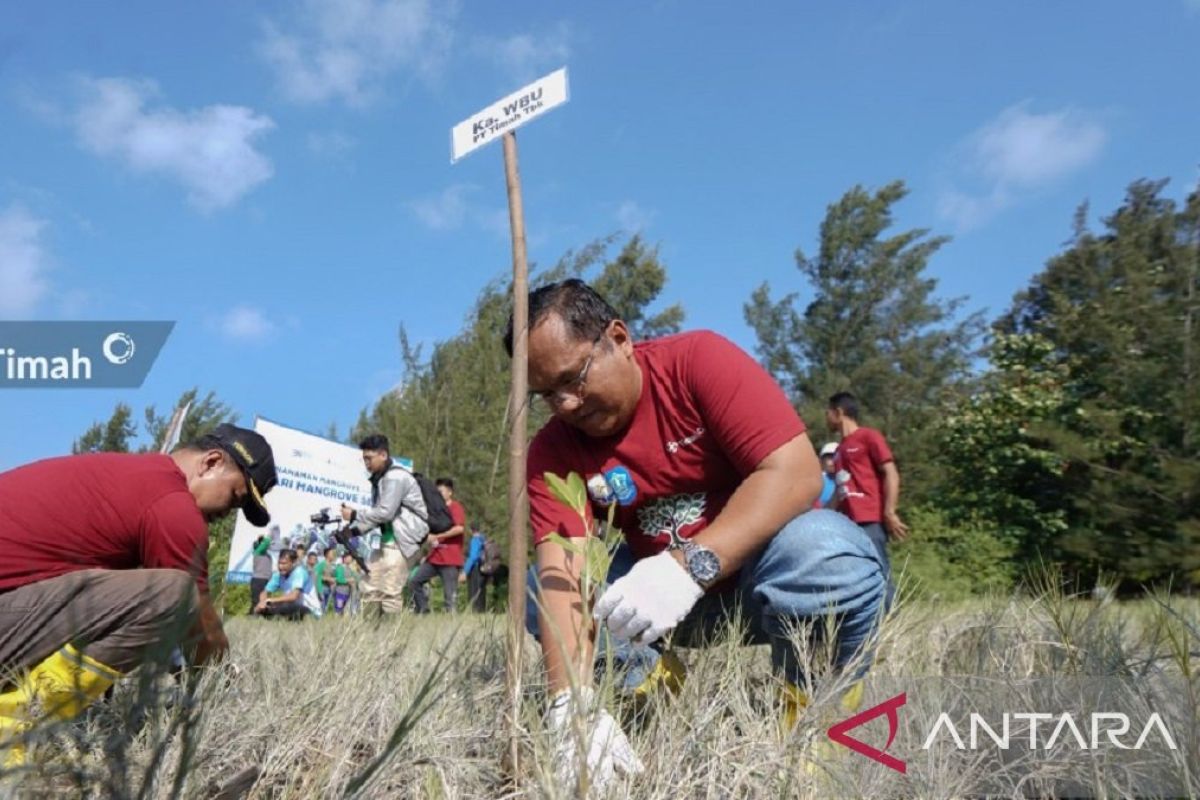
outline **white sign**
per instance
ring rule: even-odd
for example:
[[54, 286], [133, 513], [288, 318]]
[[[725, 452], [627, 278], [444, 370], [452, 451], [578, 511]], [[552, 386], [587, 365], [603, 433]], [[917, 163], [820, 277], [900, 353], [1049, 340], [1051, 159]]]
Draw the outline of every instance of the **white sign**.
[[[340, 507], [343, 502], [354, 505], [370, 506], [371, 489], [360, 449], [258, 418], [253, 428], [271, 444], [279, 482], [264, 497], [271, 519], [267, 529], [255, 527], [239, 512], [231, 542], [226, 582], [231, 583], [247, 583], [251, 578], [253, 541], [262, 533], [271, 536], [271, 554], [273, 559], [281, 548], [294, 546], [295, 540], [301, 540], [307, 549], [322, 531], [311, 524], [310, 517], [323, 508], [328, 508], [332, 517], [340, 521]], [[323, 530], [330, 535], [335, 527], [329, 525]], [[396, 459], [399, 463], [412, 464], [406, 459]]]
[[452, 163], [480, 147], [568, 100], [567, 71], [564, 67], [530, 84], [502, 99], [455, 126], [451, 133], [451, 159]]

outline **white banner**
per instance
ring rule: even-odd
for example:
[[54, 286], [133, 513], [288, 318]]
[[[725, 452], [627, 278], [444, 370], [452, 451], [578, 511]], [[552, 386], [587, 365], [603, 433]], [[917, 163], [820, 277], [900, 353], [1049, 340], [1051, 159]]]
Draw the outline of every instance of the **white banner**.
[[452, 163], [503, 134], [568, 101], [567, 71], [564, 67], [526, 86], [498, 101], [455, 126], [451, 132], [451, 159]]
[[[370, 485], [360, 449], [258, 418], [254, 427], [272, 447], [279, 483], [264, 497], [272, 520], [266, 529], [255, 528], [239, 511], [232, 539], [226, 582], [231, 583], [248, 583], [251, 578], [253, 541], [264, 532], [272, 537], [271, 552], [273, 561], [279, 549], [301, 540], [306, 548], [323, 532], [310, 522], [310, 517], [324, 508], [330, 509], [330, 516], [340, 521], [340, 504], [370, 505]], [[408, 459], [395, 459], [400, 463], [412, 466]], [[324, 533], [332, 533], [334, 526], [326, 526]]]

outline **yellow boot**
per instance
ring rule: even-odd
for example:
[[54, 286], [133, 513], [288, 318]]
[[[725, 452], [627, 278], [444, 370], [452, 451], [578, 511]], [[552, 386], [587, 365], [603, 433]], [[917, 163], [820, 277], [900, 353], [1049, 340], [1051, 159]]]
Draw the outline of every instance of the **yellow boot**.
[[31, 707], [34, 700], [40, 701], [43, 718], [61, 721], [73, 719], [108, 690], [122, 674], [81, 652], [71, 645], [66, 645], [33, 668], [16, 689], [0, 695], [0, 747], [5, 749], [3, 762], [5, 769], [23, 766], [27, 761], [28, 755], [23, 743], [6, 743], [26, 733], [33, 725]]
[[642, 703], [648, 701], [650, 697], [664, 689], [674, 695], [678, 693], [686, 679], [687, 671], [686, 667], [670, 648], [661, 653], [660, 657], [651, 672], [634, 691], [635, 702]]
[[28, 731], [31, 724], [29, 713], [30, 699], [23, 683], [11, 690], [0, 694], [0, 770], [15, 769], [25, 765], [27, 758], [24, 743], [18, 740]]
[[[793, 734], [799, 721], [811, 702], [809, 696], [799, 687], [789, 681], [784, 684], [782, 695], [783, 705], [780, 728], [785, 741]], [[822, 766], [839, 758], [841, 754], [826, 737], [823, 729], [837, 721], [831, 718], [822, 720], [812, 745], [808, 758], [802, 767], [808, 775], [816, 775], [820, 773]], [[863, 682], [860, 680], [855, 682], [839, 697], [838, 706], [842, 714], [849, 714], [858, 710], [863, 698]]]
[[31, 670], [28, 680], [33, 693], [41, 702], [43, 714], [57, 720], [69, 720], [74, 718], [101, 696], [121, 677], [121, 673], [80, 652], [72, 645], [66, 645]]
[[810, 699], [807, 693], [798, 686], [786, 680], [781, 693], [781, 698], [783, 706], [780, 721], [781, 732], [785, 737], [791, 734], [810, 703]]
[[[783, 709], [781, 716], [781, 729], [785, 736], [790, 734], [795, 728], [801, 716], [810, 704], [810, 699], [805, 691], [788, 680], [784, 685], [782, 692]], [[863, 695], [863, 684], [861, 680], [854, 682], [843, 694], [839, 701], [839, 708], [844, 712], [849, 713], [857, 710], [861, 704]]]

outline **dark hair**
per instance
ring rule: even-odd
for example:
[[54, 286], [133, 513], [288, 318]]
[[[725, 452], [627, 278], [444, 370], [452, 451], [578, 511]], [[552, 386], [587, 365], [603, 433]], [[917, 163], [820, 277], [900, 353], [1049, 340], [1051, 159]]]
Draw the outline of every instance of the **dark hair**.
[[296, 561], [296, 555], [294, 550], [286, 549], [282, 549], [279, 553], [278, 557], [280, 560], [287, 559], [292, 561]]
[[226, 448], [220, 439], [210, 434], [205, 434], [189, 442], [181, 443], [176, 445], [172, 452], [186, 451], [204, 453], [213, 450], [218, 450], [228, 455]]
[[[536, 328], [551, 312], [559, 314], [577, 341], [590, 341], [597, 339], [618, 315], [610, 304], [585, 282], [572, 278], [540, 287], [529, 294], [529, 330]], [[511, 358], [513, 352], [513, 318], [510, 312], [504, 336], [505, 349]]]
[[365, 437], [358, 444], [360, 450], [372, 450], [388, 452], [390, 455], [390, 444], [388, 439], [385, 435], [376, 433]]
[[337, 548], [334, 546], [330, 546], [325, 548], [324, 553], [326, 556], [331, 552], [336, 553]]
[[453, 479], [448, 477], [436, 478], [435, 486], [440, 487], [444, 486], [448, 488], [452, 491], [454, 490], [455, 486]]
[[836, 393], [830, 397], [828, 405], [829, 409], [840, 409], [845, 416], [853, 420], [857, 421], [859, 417], [859, 406], [857, 398], [850, 392], [843, 391]]

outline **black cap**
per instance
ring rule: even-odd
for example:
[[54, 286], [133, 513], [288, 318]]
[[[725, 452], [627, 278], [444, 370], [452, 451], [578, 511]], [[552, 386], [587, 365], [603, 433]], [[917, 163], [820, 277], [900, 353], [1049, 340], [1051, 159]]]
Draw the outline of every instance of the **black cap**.
[[223, 422], [201, 440], [202, 444], [216, 446], [228, 453], [239, 466], [247, 478], [248, 494], [241, 509], [250, 523], [258, 527], [265, 527], [271, 519], [263, 497], [278, 482], [272, 450], [265, 438], [256, 432]]

